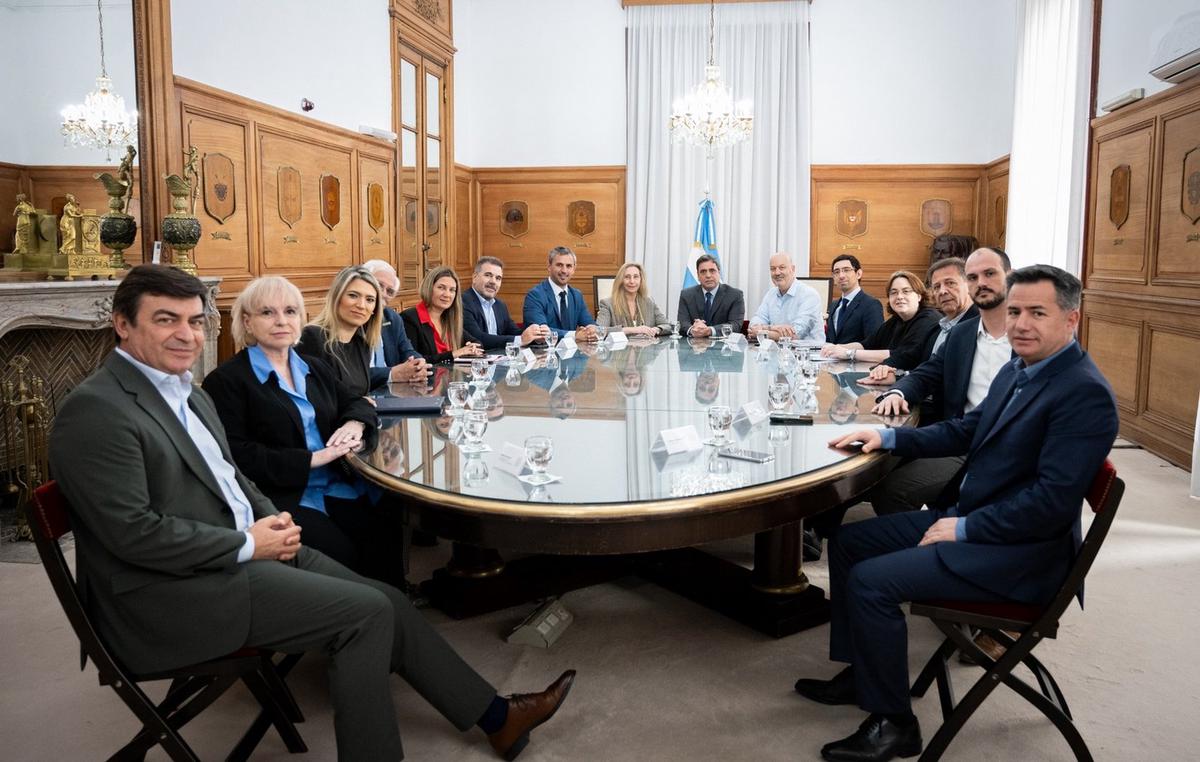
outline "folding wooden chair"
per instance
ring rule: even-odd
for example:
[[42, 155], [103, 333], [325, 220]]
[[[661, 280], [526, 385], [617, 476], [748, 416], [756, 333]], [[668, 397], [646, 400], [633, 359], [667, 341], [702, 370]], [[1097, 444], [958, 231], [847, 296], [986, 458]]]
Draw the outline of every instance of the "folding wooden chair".
[[[53, 588], [81, 644], [81, 669], [90, 657], [98, 670], [100, 684], [110, 686], [144, 725], [141, 731], [110, 759], [119, 760], [141, 760], [152, 746], [160, 743], [172, 760], [193, 762], [199, 759], [177, 731], [240, 679], [261, 705], [261, 712], [229, 756], [230, 760], [247, 760], [269, 725], [274, 725], [291, 753], [306, 752], [307, 748], [293, 724], [304, 720], [299, 708], [282, 678], [299, 659], [299, 655], [286, 656], [277, 667], [270, 652], [247, 648], [220, 659], [151, 674], [133, 674], [119, 664], [93, 626], [79, 596], [75, 581], [58, 541], [71, 529], [68, 503], [53, 480], [38, 487], [28, 507], [28, 517], [39, 555]], [[153, 680], [172, 680], [165, 697], [156, 705], [137, 684]]]
[[[936, 679], [944, 722], [920, 756], [921, 761], [939, 759], [957, 733], [998, 684], [1005, 684], [1045, 714], [1060, 731], [1079, 760], [1093, 760], [1089, 750], [1075, 725], [1063, 693], [1045, 666], [1030, 653], [1044, 638], [1055, 638], [1060, 618], [1082, 587], [1086, 576], [1112, 524], [1125, 487], [1111, 462], [1106, 460], [1093, 481], [1087, 497], [1095, 518], [1063, 584], [1051, 602], [1043, 606], [1028, 605], [1011, 602], [987, 603], [944, 601], [914, 602], [911, 606], [912, 615], [929, 617], [946, 636], [913, 684], [911, 695], [921, 698]], [[948, 667], [949, 659], [959, 650], [972, 656], [986, 671], [961, 700], [956, 702]], [[1007, 649], [999, 660], [992, 660], [973, 642], [976, 632], [987, 633]], [[1017, 664], [1023, 664], [1032, 672], [1038, 683], [1037, 689], [1012, 673]], [[1019, 633], [1015, 639], [1008, 632]]]

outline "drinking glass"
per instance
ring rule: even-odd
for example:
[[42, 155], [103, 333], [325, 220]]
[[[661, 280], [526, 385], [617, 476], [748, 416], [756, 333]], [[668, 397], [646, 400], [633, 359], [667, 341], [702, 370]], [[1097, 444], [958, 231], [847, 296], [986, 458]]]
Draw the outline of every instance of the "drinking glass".
[[519, 356], [521, 349], [520, 345], [515, 342], [510, 342], [505, 345], [505, 355], [510, 364], [515, 362]]
[[722, 339], [728, 340], [732, 333], [732, 325], [727, 323], [720, 325], [720, 332]]
[[545, 338], [546, 343], [549, 350], [553, 351], [559, 340], [558, 334], [552, 329], [551, 329]]
[[765, 342], [769, 339], [769, 335], [767, 331], [765, 330], [757, 332], [756, 336], [757, 342], [760, 347], [764, 346]]
[[479, 384], [485, 384], [490, 378], [490, 364], [488, 360], [480, 358], [476, 358], [471, 361], [471, 373], [473, 381]]
[[777, 355], [778, 361], [778, 368], [781, 373], [790, 374], [795, 366], [795, 358], [791, 351], [785, 347], [781, 346]]
[[450, 415], [461, 415], [470, 395], [469, 383], [463, 382], [451, 382], [447, 388], [447, 395], [451, 405]]
[[488, 420], [486, 410], [472, 410], [465, 415], [463, 423], [463, 430], [466, 443], [460, 446], [460, 451], [467, 454], [485, 452], [486, 448], [482, 443], [482, 438], [487, 428]]
[[778, 412], [787, 408], [790, 402], [792, 390], [789, 384], [785, 382], [776, 381], [769, 384], [768, 393], [769, 405], [773, 411]]
[[546, 470], [553, 456], [553, 445], [550, 436], [529, 436], [525, 441], [524, 445], [526, 461], [532, 472], [527, 479], [531, 484], [544, 484], [552, 479], [546, 474]]
[[468, 457], [463, 471], [464, 483], [470, 487], [480, 487], [487, 483], [490, 473], [487, 465], [481, 457]]
[[519, 370], [515, 368], [509, 368], [505, 376], [505, 381], [506, 385], [511, 387], [520, 385], [522, 376]]
[[597, 325], [595, 328], [597, 340], [599, 342], [603, 342], [606, 338], [609, 332], [609, 328]]
[[790, 441], [791, 437], [790, 427], [786, 426], [771, 426], [768, 435], [768, 442], [773, 447], [780, 447], [784, 446]]
[[672, 328], [671, 338], [679, 339], [681, 335], [680, 330], [680, 323], [677, 319], [676, 321], [671, 322]]
[[800, 363], [801, 375], [806, 386], [812, 388], [816, 388], [816, 379], [819, 373], [819, 367], [818, 363], [807, 357]]
[[730, 407], [722, 405], [714, 405], [708, 409], [708, 425], [712, 435], [708, 443], [718, 447], [723, 446], [728, 442], [728, 432], [732, 424], [733, 413]]

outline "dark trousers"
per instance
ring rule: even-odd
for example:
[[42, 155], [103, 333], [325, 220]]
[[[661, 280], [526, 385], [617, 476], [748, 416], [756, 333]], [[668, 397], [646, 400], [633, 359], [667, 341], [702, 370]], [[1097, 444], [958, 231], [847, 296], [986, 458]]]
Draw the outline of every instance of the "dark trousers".
[[318, 651], [330, 656], [329, 679], [339, 760], [400, 760], [403, 755], [388, 673], [396, 672], [460, 731], [478, 723], [497, 691], [464, 662], [396, 588], [360, 576], [306, 546], [292, 562], [252, 561], [246, 564], [250, 588], [251, 624], [245, 645], [285, 652]]
[[901, 714], [911, 711], [909, 683], [906, 621], [900, 603], [916, 600], [943, 599], [971, 601], [996, 601], [1004, 599], [951, 573], [939, 559], [934, 545], [917, 547], [919, 540], [941, 514], [933, 511], [915, 511], [884, 516], [842, 526], [829, 542], [831, 616], [830, 639], [830, 659], [853, 665], [859, 706], [870, 713]]
[[382, 516], [380, 509], [365, 498], [349, 500], [326, 496], [325, 501], [326, 513], [304, 507], [297, 507], [293, 514], [295, 522], [302, 527], [302, 543], [321, 552], [355, 572], [398, 587], [404, 584], [403, 554], [404, 546], [402, 539]]

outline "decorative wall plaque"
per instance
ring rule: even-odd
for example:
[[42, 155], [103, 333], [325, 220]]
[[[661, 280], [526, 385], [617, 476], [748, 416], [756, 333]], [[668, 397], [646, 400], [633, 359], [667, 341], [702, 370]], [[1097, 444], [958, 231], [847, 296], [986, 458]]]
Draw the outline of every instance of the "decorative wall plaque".
[[528, 206], [526, 202], [520, 201], [505, 201], [500, 206], [500, 229], [502, 234], [514, 238], [520, 237], [528, 232]]
[[301, 191], [301, 174], [296, 168], [289, 166], [281, 166], [277, 171], [278, 201], [279, 217], [291, 228], [302, 218]]
[[836, 214], [836, 232], [841, 235], [852, 238], [866, 234], [868, 230], [868, 202], [860, 199], [844, 199], [838, 202]]
[[415, 0], [415, 9], [422, 17], [431, 22], [435, 22], [440, 18], [441, 14], [440, 0]]
[[920, 228], [922, 233], [932, 238], [952, 231], [952, 205], [950, 201], [945, 199], [927, 199], [922, 203]]
[[378, 183], [370, 183], [367, 188], [367, 220], [369, 225], [375, 232], [379, 232], [383, 226], [385, 221], [385, 207], [384, 190], [382, 185]]
[[410, 234], [415, 235], [416, 231], [416, 226], [417, 212], [416, 208], [417, 202], [414, 200], [408, 200], [405, 205], [404, 223], [406, 231]]
[[997, 239], [1003, 240], [1006, 232], [1007, 214], [1007, 197], [1004, 193], [997, 196], [994, 202], [994, 209], [993, 224], [995, 235]]
[[569, 203], [567, 213], [567, 231], [575, 237], [584, 237], [594, 232], [596, 215], [594, 202], [587, 200], [578, 200]]
[[234, 165], [230, 158], [220, 153], [206, 153], [202, 161], [203, 171], [203, 194], [205, 211], [222, 225], [236, 210], [234, 178]]
[[1130, 201], [1131, 177], [1131, 170], [1130, 165], [1124, 164], [1116, 167], [1111, 171], [1110, 179], [1109, 219], [1118, 230], [1128, 220]]
[[1181, 198], [1181, 209], [1184, 215], [1194, 224], [1200, 220], [1200, 145], [1184, 153], [1183, 164]]
[[432, 236], [436, 235], [440, 232], [441, 208], [441, 201], [427, 201], [426, 210], [426, 236]]
[[340, 223], [340, 180], [332, 174], [325, 174], [320, 177], [321, 215], [323, 223], [331, 230]]

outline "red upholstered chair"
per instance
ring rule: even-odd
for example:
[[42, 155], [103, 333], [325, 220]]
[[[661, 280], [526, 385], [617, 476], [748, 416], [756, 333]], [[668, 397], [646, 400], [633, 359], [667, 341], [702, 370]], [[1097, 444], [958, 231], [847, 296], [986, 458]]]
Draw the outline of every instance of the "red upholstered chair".
[[[71, 529], [68, 503], [53, 480], [38, 487], [28, 508], [28, 519], [41, 560], [55, 592], [81, 644], [81, 669], [89, 657], [97, 667], [100, 684], [111, 686], [142, 723], [143, 729], [111, 759], [142, 759], [155, 744], [161, 744], [172, 760], [199, 760], [177, 731], [240, 679], [259, 702], [262, 711], [229, 756], [230, 760], [247, 760], [269, 725], [274, 725], [291, 753], [308, 751], [293, 723], [304, 719], [282, 678], [300, 656], [288, 656], [276, 666], [269, 652], [248, 648], [220, 659], [154, 674], [133, 674], [118, 663], [93, 626], [79, 596], [75, 581], [58, 541]], [[153, 680], [172, 680], [165, 697], [156, 705], [137, 684]]]
[[[1086, 576], [1112, 524], [1125, 487], [1111, 462], [1106, 460], [1094, 480], [1087, 496], [1095, 517], [1063, 584], [1051, 602], [1043, 606], [1014, 603], [972, 603], [949, 601], [913, 602], [911, 614], [930, 618], [947, 637], [914, 682], [911, 693], [915, 697], [921, 697], [936, 679], [944, 722], [925, 748], [920, 760], [935, 760], [940, 758], [956, 734], [997, 685], [1005, 684], [1032, 704], [1050, 719], [1063, 735], [1079, 760], [1092, 760], [1091, 755], [1074, 723], [1062, 691], [1043, 664], [1030, 653], [1044, 638], [1055, 638], [1060, 618], [1082, 587]], [[986, 671], [961, 700], [956, 702], [947, 662], [959, 650], [972, 656]], [[1007, 648], [999, 661], [991, 660], [974, 642], [975, 633], [983, 631]], [[1017, 664], [1024, 664], [1038, 681], [1037, 689], [1012, 673]], [[1015, 639], [1007, 633], [1019, 633]]]

